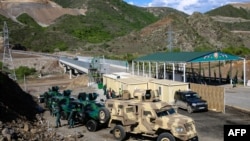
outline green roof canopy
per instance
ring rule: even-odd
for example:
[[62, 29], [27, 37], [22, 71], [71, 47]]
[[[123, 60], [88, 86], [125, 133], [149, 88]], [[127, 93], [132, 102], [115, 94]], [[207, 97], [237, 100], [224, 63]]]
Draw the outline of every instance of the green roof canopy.
[[188, 63], [195, 62], [208, 62], [221, 61], [240, 60], [245, 59], [240, 57], [224, 53], [215, 51], [211, 52], [163, 52], [155, 53], [140, 57], [134, 60], [135, 61], [141, 61], [162, 62], [177, 63], [181, 63], [190, 62]]

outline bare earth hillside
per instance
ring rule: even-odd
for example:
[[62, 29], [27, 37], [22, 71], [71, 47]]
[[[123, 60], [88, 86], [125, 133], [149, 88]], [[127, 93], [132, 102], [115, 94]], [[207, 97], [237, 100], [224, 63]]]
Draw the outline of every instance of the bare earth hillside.
[[237, 8], [243, 8], [249, 10], [250, 10], [250, 3], [249, 2], [247, 3], [238, 3], [230, 4], [233, 6]]
[[47, 26], [53, 23], [53, 21], [62, 16], [66, 14], [73, 15], [85, 15], [86, 9], [77, 9], [63, 8], [55, 3], [49, 0], [2, 0], [0, 3], [0, 14], [1, 14], [14, 20], [15, 21], [18, 16], [24, 13], [26, 13], [29, 15], [42, 26]]

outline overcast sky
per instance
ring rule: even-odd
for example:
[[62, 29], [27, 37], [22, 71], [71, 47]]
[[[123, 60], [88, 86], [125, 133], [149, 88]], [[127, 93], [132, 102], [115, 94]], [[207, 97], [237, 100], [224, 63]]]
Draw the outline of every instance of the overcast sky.
[[186, 13], [191, 15], [194, 12], [199, 12], [204, 13], [218, 7], [231, 3], [237, 3], [250, 2], [250, 0], [123, 0], [126, 2], [129, 4], [130, 4], [142, 7], [170, 7]]

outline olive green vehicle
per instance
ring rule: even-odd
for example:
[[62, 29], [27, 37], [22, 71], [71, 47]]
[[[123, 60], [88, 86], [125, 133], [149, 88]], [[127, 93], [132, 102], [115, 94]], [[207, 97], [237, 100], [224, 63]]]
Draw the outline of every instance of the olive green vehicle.
[[111, 132], [116, 140], [125, 140], [128, 134], [139, 134], [143, 136], [151, 137], [155, 140], [160, 141], [174, 141], [178, 140], [189, 141], [198, 141], [198, 137], [194, 121], [192, 118], [179, 114], [173, 106], [156, 98], [155, 93], [151, 90], [135, 90], [132, 96], [130, 93], [123, 93], [122, 98], [113, 99], [109, 99], [105, 102], [105, 106], [107, 107], [110, 112], [110, 120], [108, 125], [111, 129]]

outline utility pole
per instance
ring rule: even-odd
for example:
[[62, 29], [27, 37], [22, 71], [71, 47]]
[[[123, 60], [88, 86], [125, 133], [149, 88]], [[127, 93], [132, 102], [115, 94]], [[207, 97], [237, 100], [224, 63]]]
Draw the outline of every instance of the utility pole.
[[[16, 80], [15, 68], [13, 62], [11, 52], [12, 54], [11, 49], [9, 44], [9, 40], [8, 29], [6, 21], [4, 21], [3, 34], [3, 45], [4, 51], [3, 55], [2, 68], [2, 72], [4, 72], [8, 74], [11, 79]], [[11, 70], [12, 69], [11, 73], [10, 71], [9, 73], [9, 69]]]

